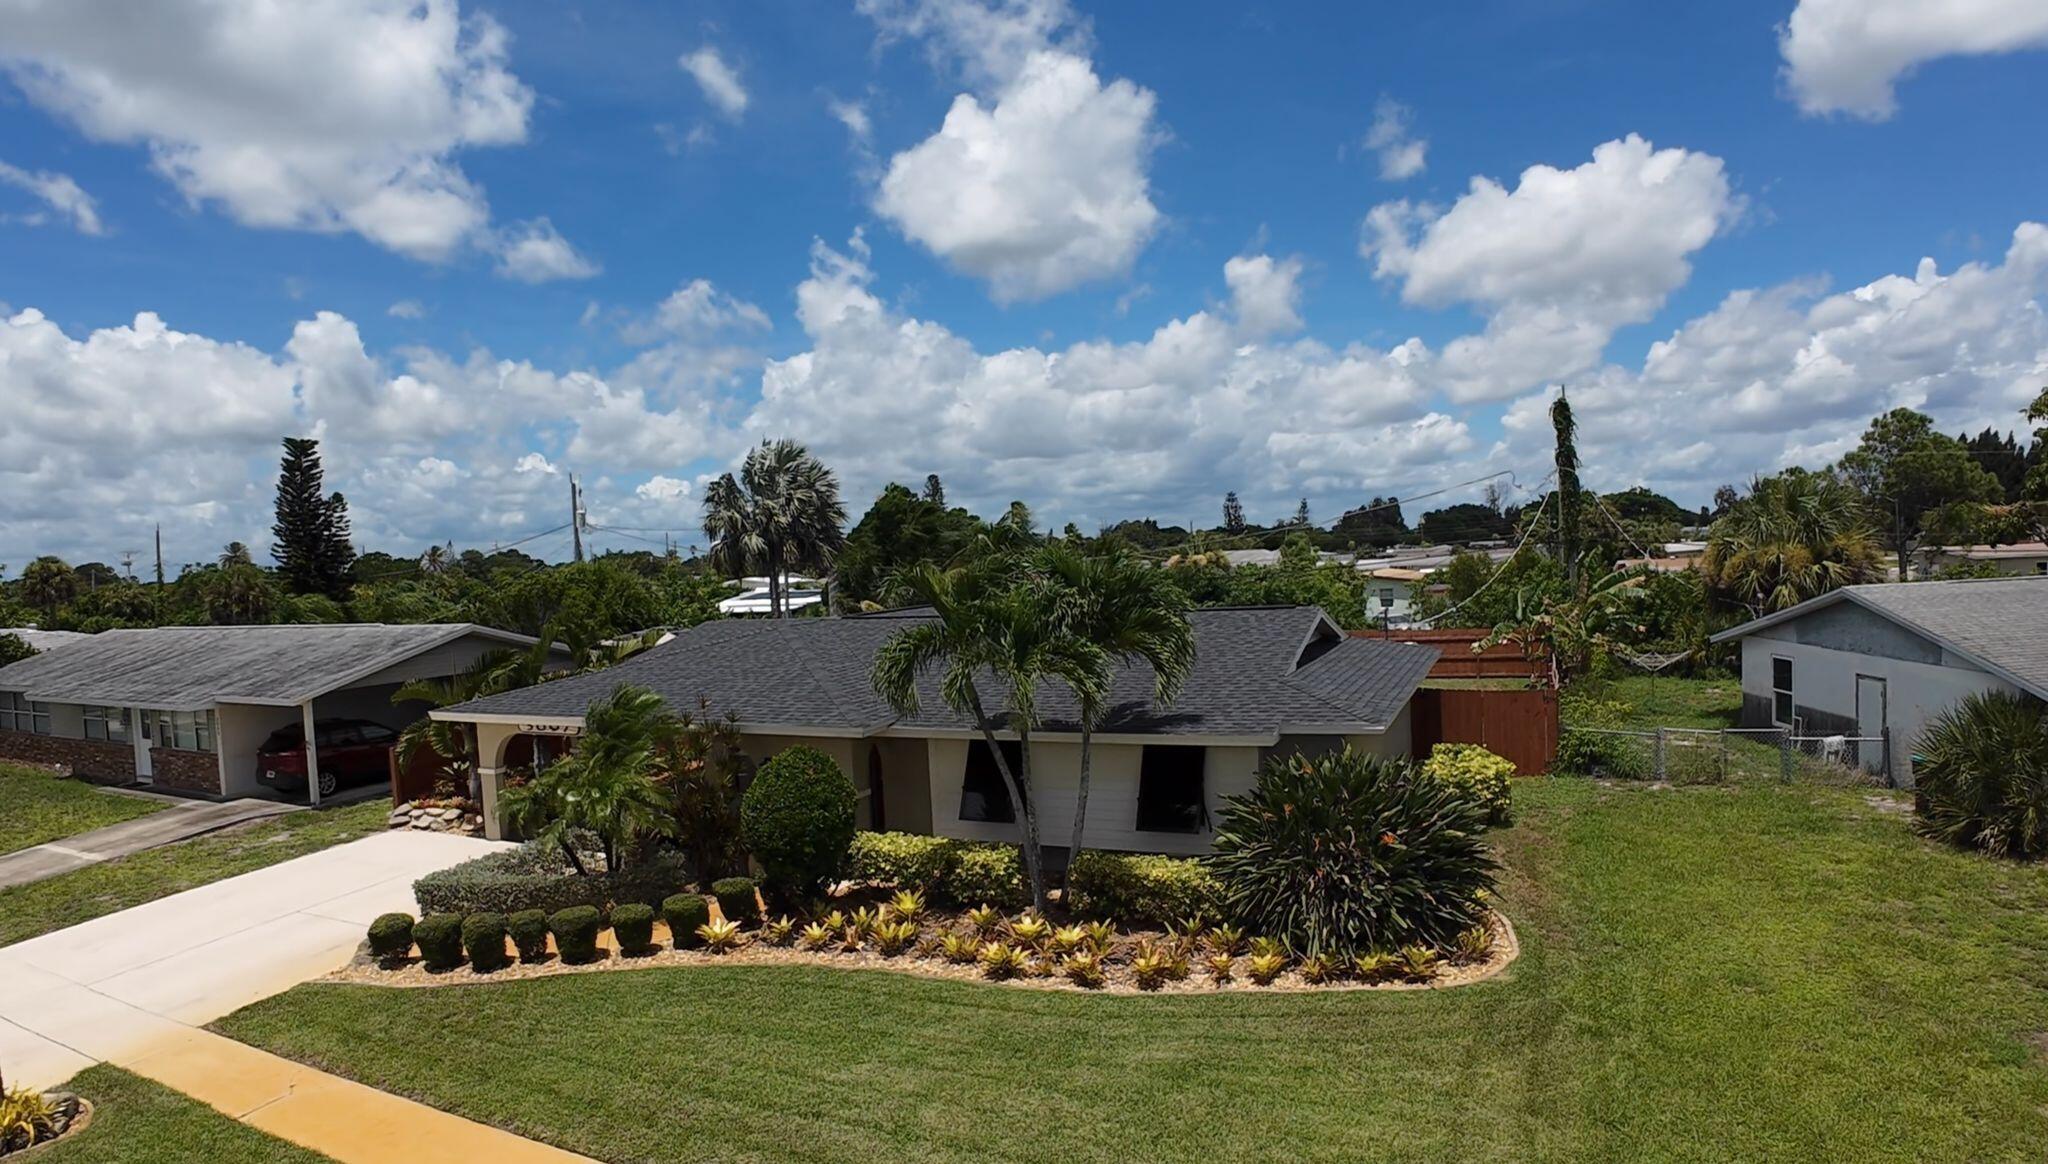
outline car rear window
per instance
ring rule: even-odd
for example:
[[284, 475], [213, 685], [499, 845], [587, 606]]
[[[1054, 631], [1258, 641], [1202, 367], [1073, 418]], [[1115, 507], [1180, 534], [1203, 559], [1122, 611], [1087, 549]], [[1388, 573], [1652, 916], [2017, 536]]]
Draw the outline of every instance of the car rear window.
[[262, 746], [261, 751], [268, 752], [279, 752], [297, 750], [303, 746], [303, 734], [301, 726], [296, 725], [276, 730], [267, 738]]

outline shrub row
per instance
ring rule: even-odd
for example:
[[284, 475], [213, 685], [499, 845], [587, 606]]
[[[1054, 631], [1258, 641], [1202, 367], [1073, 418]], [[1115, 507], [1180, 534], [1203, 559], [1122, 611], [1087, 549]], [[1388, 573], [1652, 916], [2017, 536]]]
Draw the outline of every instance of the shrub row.
[[986, 904], [1017, 909], [1031, 900], [1018, 846], [969, 842], [950, 838], [892, 832], [863, 832], [855, 834], [842, 875], [849, 879], [899, 887], [962, 906]]
[[[546, 957], [550, 935], [563, 962], [574, 964], [595, 961], [602, 919], [597, 907], [580, 904], [549, 914], [525, 909], [509, 916], [489, 910], [464, 915], [450, 912], [428, 914], [415, 921], [410, 915], [399, 913], [380, 915], [368, 929], [370, 952], [386, 967], [397, 968], [417, 945], [425, 969], [446, 972], [466, 961], [479, 973], [501, 969], [512, 962], [506, 946], [509, 937], [521, 962], [539, 962]], [[645, 951], [651, 944], [654, 910], [641, 903], [623, 903], [613, 909], [613, 927], [622, 950], [631, 953]]]
[[1170, 926], [1195, 916], [1215, 920], [1225, 915], [1222, 887], [1206, 862], [1201, 859], [1085, 850], [1073, 858], [1068, 868], [1066, 904], [1078, 915], [1094, 918], [1118, 917]]
[[650, 861], [617, 874], [576, 875], [557, 847], [529, 844], [516, 849], [494, 853], [425, 876], [414, 883], [414, 893], [422, 915], [441, 913], [467, 914], [485, 912], [508, 914], [535, 909], [550, 915], [573, 906], [589, 906], [601, 909], [613, 902], [637, 902], [654, 906], [690, 882], [686, 863], [680, 854], [661, 854]]

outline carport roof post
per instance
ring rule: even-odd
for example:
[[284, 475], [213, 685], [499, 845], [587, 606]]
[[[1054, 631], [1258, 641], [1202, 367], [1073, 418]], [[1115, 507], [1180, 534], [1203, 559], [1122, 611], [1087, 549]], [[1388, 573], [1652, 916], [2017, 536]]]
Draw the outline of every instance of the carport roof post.
[[313, 703], [310, 699], [301, 704], [302, 726], [306, 758], [306, 773], [310, 806], [317, 808], [320, 804], [321, 798], [318, 765], [317, 743]]

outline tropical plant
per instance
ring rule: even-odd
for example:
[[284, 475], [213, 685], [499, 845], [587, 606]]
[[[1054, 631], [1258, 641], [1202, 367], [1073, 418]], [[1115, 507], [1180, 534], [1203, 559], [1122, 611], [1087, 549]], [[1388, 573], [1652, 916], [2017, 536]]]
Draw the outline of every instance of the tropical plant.
[[835, 931], [820, 922], [813, 922], [804, 926], [797, 940], [799, 947], [807, 951], [820, 951], [835, 938]]
[[876, 925], [873, 935], [878, 953], [885, 957], [893, 957], [903, 952], [913, 944], [917, 937], [918, 927], [914, 921], [882, 921]]
[[640, 834], [667, 832], [673, 827], [667, 803], [653, 777], [658, 767], [658, 744], [674, 723], [661, 697], [648, 689], [621, 683], [612, 693], [589, 706], [584, 725], [569, 754], [524, 783], [508, 785], [500, 794], [500, 810], [511, 827], [535, 839], [558, 845], [578, 874], [588, 874], [574, 840], [581, 835], [593, 836], [601, 848], [607, 872], [619, 872], [622, 859]]
[[1783, 609], [1842, 586], [1881, 579], [1881, 550], [1860, 493], [1834, 476], [1794, 469], [1773, 477], [1755, 479], [1748, 495], [1738, 499], [1712, 527], [1699, 565], [1711, 585], [1756, 616]]
[[780, 899], [814, 893], [842, 868], [855, 831], [855, 799], [851, 783], [832, 758], [812, 747], [798, 745], [779, 752], [762, 765], [741, 801], [741, 834], [744, 844], [762, 866], [768, 888]]
[[1091, 951], [1077, 951], [1064, 959], [1060, 964], [1061, 971], [1070, 982], [1086, 989], [1099, 989], [1106, 983], [1107, 977], [1103, 957]]
[[1079, 925], [1070, 925], [1057, 928], [1048, 937], [1047, 948], [1053, 955], [1064, 956], [1072, 953], [1086, 945], [1088, 940], [1086, 931]]
[[23, 569], [18, 585], [21, 600], [42, 610], [47, 618], [54, 619], [59, 608], [75, 596], [78, 588], [76, 574], [68, 564], [54, 556], [45, 555], [34, 559]]
[[1026, 913], [1010, 920], [1007, 926], [1008, 931], [1012, 939], [1021, 946], [1036, 948], [1048, 938], [1052, 928], [1049, 922], [1041, 916]]
[[1117, 932], [1114, 922], [1107, 919], [1099, 919], [1085, 923], [1082, 927], [1087, 944], [1099, 954], [1106, 955], [1115, 944]]
[[1939, 715], [1924, 728], [1916, 743], [1915, 785], [1918, 822], [1922, 833], [1954, 845], [1978, 849], [1999, 857], [2030, 858], [2048, 854], [2048, 726], [2041, 701], [2026, 695], [1983, 692], [1972, 694]]
[[1401, 947], [1399, 954], [1401, 970], [1404, 976], [1411, 981], [1422, 982], [1433, 978], [1440, 968], [1441, 956], [1436, 948], [1418, 943], [1411, 943]]
[[963, 964], [973, 962], [978, 955], [982, 944], [980, 939], [975, 935], [963, 933], [947, 933], [941, 937], [940, 951], [945, 960], [952, 963]]
[[[970, 566], [946, 570], [924, 565], [907, 572], [900, 581], [935, 617], [914, 622], [889, 636], [877, 654], [872, 673], [873, 687], [900, 714], [916, 714], [920, 704], [917, 679], [927, 670], [938, 669], [940, 694], [947, 706], [971, 719], [989, 749], [1021, 826], [1023, 859], [1033, 902], [1043, 910], [1047, 902], [1037, 805], [1031, 793], [1031, 733], [1037, 722], [1037, 698], [1041, 681], [1062, 682], [1077, 691], [1091, 691], [1102, 681], [1104, 652], [1076, 638], [1047, 616], [1041, 596], [1016, 580], [1011, 562], [997, 552]], [[994, 732], [1006, 725], [1020, 738], [1021, 769], [1013, 772]], [[1006, 694], [1006, 709], [999, 718], [988, 711], [979, 686], [986, 673]]]
[[902, 890], [893, 895], [887, 906], [888, 910], [893, 917], [899, 920], [914, 922], [920, 921], [927, 911], [927, 905], [923, 894], [913, 890]]
[[1287, 960], [1285, 955], [1277, 952], [1253, 953], [1247, 963], [1247, 975], [1255, 984], [1263, 986], [1271, 985], [1286, 968]]
[[984, 937], [992, 933], [1003, 924], [1005, 920], [1001, 911], [990, 905], [982, 905], [968, 909], [964, 917], [976, 933]]
[[714, 954], [727, 954], [739, 948], [746, 941], [738, 923], [724, 920], [717, 920], [701, 924], [696, 932], [707, 950]]
[[881, 919], [878, 910], [864, 906], [855, 909], [848, 917], [846, 928], [863, 939], [870, 937], [874, 932]]
[[1021, 976], [1029, 967], [1029, 958], [1024, 950], [1001, 941], [991, 941], [982, 946], [977, 957], [985, 976], [995, 981]]
[[0, 1154], [9, 1154], [32, 1147], [54, 1135], [57, 1129], [58, 1109], [42, 1092], [32, 1087], [8, 1088], [0, 1078]]
[[763, 923], [762, 934], [763, 940], [774, 946], [789, 946], [796, 931], [796, 922], [785, 914]]
[[1173, 955], [1163, 947], [1145, 941], [1134, 951], [1130, 967], [1135, 984], [1142, 990], [1150, 991], [1157, 990], [1171, 978]]
[[[544, 676], [552, 658], [546, 638], [527, 649], [504, 649], [485, 652], [456, 674], [443, 678], [414, 679], [400, 685], [391, 696], [393, 704], [423, 703], [432, 708], [442, 708], [538, 683]], [[451, 768], [464, 774], [464, 780], [480, 766], [473, 723], [434, 719], [422, 714], [400, 731], [397, 747], [400, 763], [409, 764], [426, 748], [448, 761]]]
[[737, 479], [729, 472], [707, 485], [704, 502], [704, 525], [711, 542], [709, 558], [713, 566], [736, 578], [759, 566], [769, 578], [771, 615], [781, 617], [788, 613], [783, 578], [790, 569], [825, 570], [846, 542], [841, 528], [846, 518], [835, 474], [795, 441], [767, 440], [747, 454]]
[[1232, 980], [1236, 961], [1235, 955], [1225, 952], [1218, 952], [1210, 955], [1205, 962], [1205, 966], [1212, 980], [1219, 986], [1226, 984]]
[[1388, 982], [1404, 974], [1403, 962], [1397, 955], [1383, 951], [1369, 951], [1359, 955], [1354, 959], [1353, 968], [1360, 980], [1369, 983]]
[[1329, 954], [1319, 952], [1310, 954], [1300, 959], [1299, 970], [1304, 981], [1312, 985], [1321, 985], [1335, 980], [1340, 972], [1340, 964], [1336, 958]]
[[1212, 928], [1207, 935], [1209, 947], [1216, 953], [1234, 955], [1243, 951], [1246, 940], [1242, 928], [1234, 925], [1224, 924]]
[[1261, 769], [1251, 792], [1227, 798], [1211, 862], [1237, 922], [1281, 938], [1298, 954], [1349, 955], [1417, 940], [1440, 946], [1483, 918], [1478, 892], [1491, 889], [1496, 865], [1483, 845], [1484, 809], [1454, 790], [1420, 776], [1410, 764], [1347, 750], [1316, 757], [1276, 757]]
[[675, 844], [687, 855], [700, 881], [713, 881], [745, 869], [746, 854], [741, 839], [739, 774], [746, 762], [736, 718], [714, 715], [703, 700], [695, 712], [679, 713], [661, 742], [662, 771], [655, 777], [670, 803]]
[[1485, 925], [1476, 925], [1460, 933], [1453, 949], [1455, 959], [1462, 963], [1472, 963], [1483, 962], [1491, 955], [1495, 942], [1493, 931]]

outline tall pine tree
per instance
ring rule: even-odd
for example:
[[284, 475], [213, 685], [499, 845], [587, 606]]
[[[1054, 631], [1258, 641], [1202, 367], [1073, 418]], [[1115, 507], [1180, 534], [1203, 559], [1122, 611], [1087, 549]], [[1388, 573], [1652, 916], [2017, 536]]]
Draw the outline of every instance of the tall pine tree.
[[345, 593], [354, 558], [345, 500], [339, 492], [323, 497], [324, 477], [316, 440], [308, 438], [285, 437], [276, 497], [272, 555], [287, 586], [295, 594], [322, 594], [339, 598]]
[[1556, 520], [1556, 541], [1553, 551], [1565, 567], [1568, 581], [1576, 594], [1579, 578], [1581, 495], [1579, 477], [1580, 465], [1575, 443], [1576, 425], [1568, 400], [1561, 391], [1549, 410], [1555, 441], [1555, 461], [1559, 510]]
[[1247, 528], [1242, 505], [1235, 491], [1227, 491], [1223, 504], [1223, 522], [1222, 527], [1226, 533], [1234, 536], [1243, 534]]

